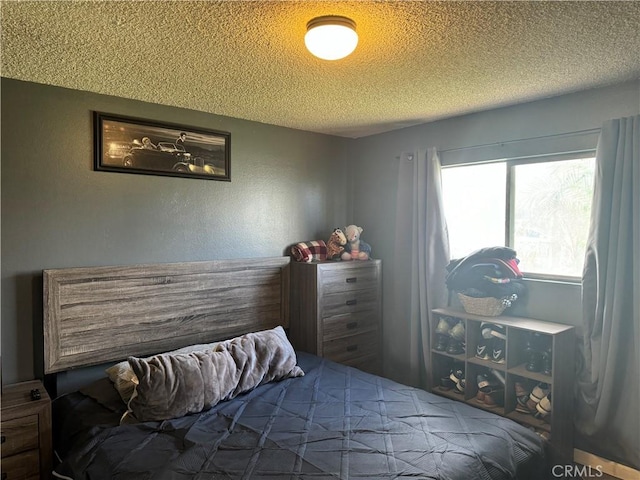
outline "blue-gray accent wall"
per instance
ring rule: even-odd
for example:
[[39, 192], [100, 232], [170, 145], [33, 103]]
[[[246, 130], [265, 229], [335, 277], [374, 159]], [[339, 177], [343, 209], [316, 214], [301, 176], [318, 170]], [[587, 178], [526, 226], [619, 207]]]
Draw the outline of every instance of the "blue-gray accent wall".
[[[189, 110], [2, 78], [2, 190], [2, 382], [6, 384], [41, 376], [42, 328], [42, 270], [48, 268], [193, 261], [230, 258], [246, 258], [284, 255], [289, 245], [304, 240], [327, 238], [332, 229], [346, 222], [345, 139]], [[92, 111], [96, 111], [231, 132], [231, 182], [93, 171], [93, 140]]]

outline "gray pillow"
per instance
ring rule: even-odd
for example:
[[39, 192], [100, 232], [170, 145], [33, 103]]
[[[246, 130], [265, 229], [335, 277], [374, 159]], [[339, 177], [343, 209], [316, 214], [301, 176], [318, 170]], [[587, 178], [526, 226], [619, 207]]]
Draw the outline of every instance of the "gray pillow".
[[[135, 386], [138, 382], [137, 378], [132, 369], [128, 361], [124, 360], [110, 367], [105, 370], [113, 385], [120, 395], [124, 404], [128, 404], [134, 391]], [[164, 354], [171, 354], [188, 353], [200, 351], [214, 350], [220, 342], [192, 345], [168, 352], [164, 352]], [[148, 359], [153, 357], [146, 357]]]
[[304, 375], [303, 371], [296, 364], [296, 355], [281, 326], [270, 330], [247, 334], [219, 344], [215, 350], [176, 354], [162, 354], [146, 359], [130, 357], [128, 361], [138, 380], [134, 393], [129, 403], [128, 414], [133, 414], [138, 421], [154, 421], [180, 417], [190, 413], [196, 413], [212, 407], [221, 401], [231, 399], [258, 386], [266, 383]]

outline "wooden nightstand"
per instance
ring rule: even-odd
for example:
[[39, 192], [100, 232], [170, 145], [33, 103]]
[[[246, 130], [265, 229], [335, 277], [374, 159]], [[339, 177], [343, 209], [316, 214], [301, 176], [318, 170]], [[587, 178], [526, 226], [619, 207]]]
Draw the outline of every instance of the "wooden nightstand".
[[[27, 479], [50, 479], [52, 466], [52, 438], [51, 415], [51, 401], [45, 389], [39, 380], [3, 386], [1, 409], [1, 461], [2, 480]], [[40, 399], [33, 400], [30, 392], [36, 388], [40, 393]]]

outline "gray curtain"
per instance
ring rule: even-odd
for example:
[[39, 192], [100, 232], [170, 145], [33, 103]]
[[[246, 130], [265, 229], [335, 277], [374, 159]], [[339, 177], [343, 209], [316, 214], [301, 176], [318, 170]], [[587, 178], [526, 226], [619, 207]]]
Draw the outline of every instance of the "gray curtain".
[[591, 224], [583, 274], [582, 295], [584, 333], [582, 349], [582, 364], [578, 384], [577, 447], [640, 469], [640, 422], [639, 417], [640, 383], [640, 115], [605, 122], [598, 141], [596, 157], [596, 175], [591, 217]]
[[442, 202], [441, 183], [441, 167], [436, 149], [401, 155], [399, 169], [396, 210], [395, 239], [393, 265], [393, 300], [392, 311], [395, 334], [401, 332], [405, 336], [403, 352], [395, 352], [405, 357], [396, 363], [401, 365], [403, 372], [394, 372], [398, 381], [426, 388], [430, 349], [429, 339], [430, 309], [446, 305], [447, 293], [445, 284], [446, 266], [449, 260], [449, 246]]

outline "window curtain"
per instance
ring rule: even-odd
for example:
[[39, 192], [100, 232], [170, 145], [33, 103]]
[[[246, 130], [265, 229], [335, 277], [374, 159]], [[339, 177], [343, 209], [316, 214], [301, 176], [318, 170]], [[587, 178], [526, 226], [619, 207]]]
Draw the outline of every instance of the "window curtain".
[[403, 367], [402, 375], [392, 375], [405, 383], [426, 388], [428, 382], [430, 309], [446, 305], [447, 297], [445, 282], [446, 269], [449, 259], [449, 246], [442, 202], [441, 183], [441, 165], [436, 149], [432, 148], [425, 152], [406, 153], [400, 156], [397, 195], [393, 268], [393, 299], [391, 324], [396, 335], [401, 331], [405, 338], [396, 344], [403, 345], [402, 352], [395, 353], [404, 357], [399, 362]]
[[640, 378], [640, 115], [605, 122], [599, 137], [596, 155], [596, 174], [589, 235], [582, 281], [582, 299], [584, 328], [577, 396], [578, 412], [576, 422], [578, 447], [640, 469], [640, 422], [639, 418]]

